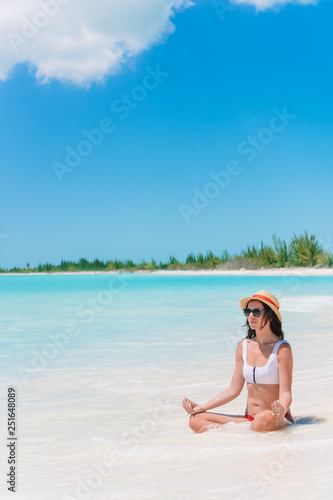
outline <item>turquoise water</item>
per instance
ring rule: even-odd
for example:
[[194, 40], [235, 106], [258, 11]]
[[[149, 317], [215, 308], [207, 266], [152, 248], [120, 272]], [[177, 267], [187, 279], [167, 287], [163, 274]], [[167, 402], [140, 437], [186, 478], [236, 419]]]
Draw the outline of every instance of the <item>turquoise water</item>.
[[[61, 335], [68, 336], [70, 340], [64, 349], [59, 348], [59, 353], [52, 361], [51, 365], [64, 368], [75, 365], [83, 365], [88, 361], [118, 364], [133, 362], [152, 364], [157, 360], [167, 365], [172, 361], [165, 356], [165, 349], [178, 359], [184, 359], [200, 354], [203, 344], [221, 341], [226, 332], [242, 332], [241, 326], [244, 322], [239, 306], [239, 298], [258, 289], [274, 290], [283, 302], [289, 298], [309, 296], [315, 297], [330, 296], [333, 292], [333, 277], [284, 277], [190, 276], [173, 276], [123, 274], [119, 275], [41, 276], [0, 276], [0, 296], [2, 313], [2, 350], [0, 354], [2, 372], [15, 377], [15, 364], [30, 364], [33, 354], [45, 350], [45, 357], [52, 357], [52, 344], [61, 343]], [[188, 346], [186, 352], [180, 349], [182, 342]]]
[[[241, 500], [256, 498], [286, 498], [326, 498], [333, 484], [331, 466], [318, 467], [324, 458], [331, 460], [333, 406], [331, 402], [332, 361], [333, 307], [333, 277], [285, 276], [171, 276], [123, 273], [114, 275], [74, 275], [0, 276], [1, 331], [0, 374], [3, 393], [8, 385], [15, 385], [18, 391], [20, 432], [19, 491], [16, 498], [25, 500], [79, 498], [102, 499], [227, 498]], [[244, 335], [244, 318], [239, 306], [239, 299], [260, 289], [269, 290], [280, 298], [284, 331], [295, 352], [293, 413], [301, 419], [313, 417], [319, 422], [314, 425], [295, 426], [282, 433], [259, 435], [250, 432], [246, 424], [240, 426], [228, 425], [223, 431], [194, 435], [187, 426], [187, 417], [181, 406], [182, 397], [187, 396], [202, 404], [227, 387], [233, 370], [234, 354], [238, 342]], [[247, 394], [243, 394], [220, 411], [235, 413], [244, 411]], [[259, 488], [252, 480], [259, 466], [265, 467], [266, 478]], [[287, 450], [294, 457], [287, 471], [280, 456]], [[267, 472], [267, 460], [277, 461], [278, 470]], [[245, 459], [254, 448], [256, 454], [249, 466]], [[246, 471], [240, 481], [239, 468], [242, 464]], [[38, 471], [42, 461], [44, 470], [42, 479]], [[274, 489], [279, 483], [279, 496]]]

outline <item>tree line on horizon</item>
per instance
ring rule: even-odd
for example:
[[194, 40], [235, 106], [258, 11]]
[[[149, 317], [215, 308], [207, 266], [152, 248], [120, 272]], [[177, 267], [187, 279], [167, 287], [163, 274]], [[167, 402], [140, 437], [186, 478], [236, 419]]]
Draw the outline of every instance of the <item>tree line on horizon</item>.
[[210, 250], [204, 255], [200, 253], [196, 255], [193, 252], [187, 255], [185, 262], [180, 261], [170, 254], [168, 262], [157, 262], [152, 258], [150, 262], [143, 260], [137, 264], [130, 260], [102, 260], [96, 259], [92, 261], [82, 258], [76, 262], [63, 260], [57, 266], [49, 263], [41, 264], [34, 268], [27, 263], [25, 268], [14, 267], [10, 269], [0, 269], [0, 273], [13, 272], [19, 273], [36, 272], [71, 272], [94, 271], [130, 271], [178, 270], [185, 269], [189, 270], [202, 269], [222, 269], [229, 270], [245, 268], [250, 269], [289, 267], [333, 267], [333, 253], [325, 251], [314, 235], [309, 235], [306, 230], [301, 236], [294, 235], [289, 243], [273, 235], [273, 245], [265, 245], [262, 241], [259, 246], [249, 246], [238, 254], [232, 255], [225, 250], [220, 256], [216, 255]]

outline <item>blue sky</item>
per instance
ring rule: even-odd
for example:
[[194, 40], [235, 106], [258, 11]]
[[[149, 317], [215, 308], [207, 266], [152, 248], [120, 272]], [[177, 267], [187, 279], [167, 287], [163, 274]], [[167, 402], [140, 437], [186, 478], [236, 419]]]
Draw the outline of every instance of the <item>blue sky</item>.
[[[327, 249], [332, 251], [332, 227], [328, 215], [333, 212], [332, 89], [333, 85], [331, 21], [333, 12], [332, 2], [324, 0], [316, 4], [301, 5], [289, 3], [262, 10], [261, 2], [233, 3], [222, 20], [209, 0], [186, 5], [158, 23], [159, 12], [136, 23], [144, 26], [140, 35], [134, 22], [125, 29], [130, 41], [131, 30], [136, 33], [136, 45], [126, 49], [120, 60], [105, 69], [100, 55], [107, 51], [100, 45], [84, 60], [87, 51], [84, 39], [78, 40], [73, 61], [54, 54], [54, 47], [43, 42], [54, 36], [55, 21], [65, 23], [65, 7], [23, 47], [27, 52], [13, 62], [1, 53], [0, 109], [1, 171], [0, 268], [80, 258], [167, 260], [170, 254], [182, 260], [191, 252], [238, 252], [249, 244], [270, 243], [274, 233], [287, 240], [305, 230], [316, 234]], [[18, 33], [19, 23], [16, 28], [8, 28], [1, 34]], [[149, 21], [155, 30], [149, 40]], [[214, 174], [223, 180], [220, 186], [213, 179]], [[110, 39], [99, 37], [106, 46]], [[147, 12], [153, 7], [147, 1]]]

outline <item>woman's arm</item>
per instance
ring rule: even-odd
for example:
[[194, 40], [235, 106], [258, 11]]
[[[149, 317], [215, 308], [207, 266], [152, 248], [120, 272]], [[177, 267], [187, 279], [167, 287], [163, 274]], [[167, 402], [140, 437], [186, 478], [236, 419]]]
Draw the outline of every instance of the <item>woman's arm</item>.
[[277, 359], [279, 367], [279, 401], [286, 411], [288, 410], [291, 404], [292, 400], [292, 395], [291, 391], [292, 383], [293, 357], [291, 348], [289, 344], [283, 343], [279, 349], [277, 356]]
[[245, 381], [243, 375], [242, 345], [242, 341], [238, 346], [236, 352], [236, 362], [234, 371], [231, 382], [229, 388], [224, 391], [220, 394], [206, 403], [202, 405], [198, 405], [191, 401], [184, 397], [183, 406], [186, 411], [191, 414], [202, 412], [224, 405], [236, 398], [241, 392]]

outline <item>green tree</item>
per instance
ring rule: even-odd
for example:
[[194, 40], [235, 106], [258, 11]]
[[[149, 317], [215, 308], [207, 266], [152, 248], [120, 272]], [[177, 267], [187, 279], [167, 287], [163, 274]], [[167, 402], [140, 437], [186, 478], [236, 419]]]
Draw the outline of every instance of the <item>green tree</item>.
[[269, 246], [270, 245], [264, 245], [264, 244], [261, 240], [261, 245], [259, 250], [258, 252], [259, 262], [262, 266], [266, 267], [269, 266], [273, 266], [277, 264], [276, 253], [275, 255], [274, 249]]
[[116, 259], [114, 262], [114, 268], [118, 270], [119, 269], [123, 269], [125, 268], [125, 264], [120, 260]]
[[169, 258], [169, 265], [179, 264], [179, 262], [175, 257], [170, 255]]
[[167, 263], [163, 263], [161, 260], [158, 266], [159, 269], [165, 269], [169, 266], [168, 265]]
[[211, 261], [216, 258], [211, 250], [208, 250], [204, 258], [204, 261], [207, 262]]
[[214, 268], [219, 264], [221, 263], [221, 260], [216, 256], [214, 254], [210, 249], [206, 254], [204, 258], [204, 260], [206, 264], [206, 266], [210, 268]]
[[288, 246], [285, 240], [282, 240], [274, 234], [272, 238], [276, 257], [276, 260], [279, 267], [285, 267], [289, 260], [289, 253]]
[[89, 264], [90, 264], [88, 260], [84, 258], [82, 258], [78, 261], [78, 265], [82, 270], [86, 270], [89, 269]]
[[136, 266], [132, 260], [126, 260], [124, 264], [125, 268], [130, 269], [132, 269], [136, 267]]
[[192, 253], [187, 255], [186, 260], [186, 264], [191, 264], [196, 263], [196, 258], [193, 252]]
[[99, 270], [100, 269], [104, 269], [105, 267], [105, 263], [97, 258], [93, 261], [92, 265], [93, 263], [94, 268]]
[[319, 263], [323, 266], [331, 268], [332, 266], [333, 268], [333, 254], [332, 252], [328, 253], [329, 252], [325, 252], [320, 256], [319, 261]]
[[196, 258], [198, 263], [202, 265], [203, 263], [204, 265], [205, 260], [203, 254], [200, 252], [197, 256]]
[[254, 259], [258, 259], [259, 257], [259, 255], [257, 247], [254, 245], [252, 245], [252, 247], [248, 245], [246, 249], [241, 252], [241, 256], [247, 258]]
[[317, 264], [320, 258], [323, 254], [323, 248], [318, 242], [313, 234], [309, 236], [307, 231], [305, 231], [304, 235], [298, 236], [294, 234], [289, 246], [289, 258], [292, 265], [299, 266], [313, 266]]

